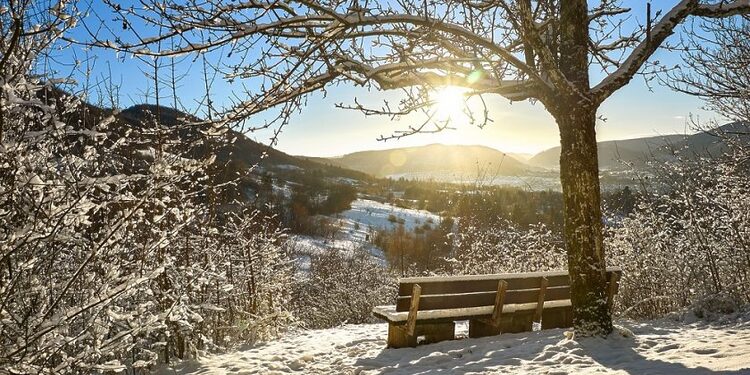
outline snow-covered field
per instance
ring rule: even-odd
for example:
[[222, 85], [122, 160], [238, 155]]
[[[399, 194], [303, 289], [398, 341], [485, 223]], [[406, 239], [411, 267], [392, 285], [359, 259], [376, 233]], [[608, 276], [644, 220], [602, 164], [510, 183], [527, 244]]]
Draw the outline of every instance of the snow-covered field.
[[[440, 222], [440, 217], [428, 211], [402, 208], [388, 204], [366, 199], [358, 199], [352, 202], [350, 210], [347, 210], [338, 215], [340, 217], [343, 228], [356, 237], [363, 237], [367, 232], [369, 228], [378, 229], [393, 229], [400, 224], [388, 220], [391, 215], [398, 219], [402, 219], [405, 230], [411, 231], [418, 227], [427, 223], [434, 227]], [[359, 225], [359, 229], [355, 229], [357, 222]]]
[[439, 216], [428, 211], [401, 208], [388, 204], [366, 199], [358, 199], [352, 202], [350, 209], [330, 218], [332, 224], [340, 229], [335, 239], [326, 239], [318, 237], [299, 235], [292, 235], [289, 239], [290, 246], [293, 246], [302, 270], [309, 269], [309, 255], [316, 254], [331, 250], [344, 251], [350, 251], [362, 247], [375, 257], [383, 262], [385, 258], [382, 250], [370, 243], [372, 231], [385, 229], [390, 230], [398, 226], [398, 222], [388, 221], [391, 215], [397, 219], [403, 221], [404, 228], [409, 231], [427, 223], [434, 228], [441, 221]]
[[463, 339], [404, 349], [385, 349], [387, 324], [349, 325], [334, 329], [303, 331], [288, 335], [277, 341], [218, 355], [210, 355], [169, 368], [161, 369], [160, 374], [433, 374], [652, 374], [713, 374], [717, 373], [750, 374], [750, 311], [711, 324], [700, 322], [690, 324], [667, 319], [644, 322], [618, 321], [618, 330], [607, 339], [597, 338], [578, 339], [569, 337], [569, 332], [559, 329], [472, 339]]

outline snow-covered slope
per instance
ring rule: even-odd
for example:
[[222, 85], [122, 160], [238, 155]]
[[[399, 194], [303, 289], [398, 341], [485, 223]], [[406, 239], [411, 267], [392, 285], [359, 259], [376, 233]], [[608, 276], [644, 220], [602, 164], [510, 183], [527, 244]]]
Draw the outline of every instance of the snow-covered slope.
[[[385, 349], [387, 324], [349, 325], [333, 329], [296, 332], [274, 342], [219, 355], [211, 355], [181, 364], [177, 368], [161, 370], [163, 374], [282, 374], [290, 373], [307, 374], [464, 374], [713, 374], [717, 372], [739, 374], [750, 374], [750, 312], [725, 319], [722, 323], [707, 324], [702, 322], [690, 324], [665, 319], [641, 323], [620, 320], [617, 332], [607, 339], [597, 338], [575, 339], [562, 329], [503, 335], [478, 339], [463, 339], [404, 349]], [[465, 336], [466, 328], [465, 323], [461, 328]]]
[[[339, 228], [335, 239], [328, 239], [303, 235], [291, 235], [287, 245], [295, 253], [302, 271], [309, 269], [310, 256], [333, 250], [338, 251], [349, 252], [362, 247], [385, 266], [385, 257], [382, 250], [370, 242], [373, 230], [393, 230], [402, 222], [406, 231], [412, 231], [416, 228], [425, 224], [435, 227], [440, 221], [440, 217], [427, 211], [402, 208], [368, 199], [358, 199], [352, 202], [350, 209], [330, 218], [332, 224]], [[392, 221], [394, 217], [397, 221]]]

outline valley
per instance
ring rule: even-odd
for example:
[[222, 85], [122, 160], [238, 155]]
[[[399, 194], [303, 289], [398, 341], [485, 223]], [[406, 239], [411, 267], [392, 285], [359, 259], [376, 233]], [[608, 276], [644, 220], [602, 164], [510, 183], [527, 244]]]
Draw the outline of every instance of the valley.
[[[218, 198], [223, 210], [232, 211], [244, 206], [255, 207], [287, 232], [286, 247], [296, 260], [295, 267], [303, 277], [308, 273], [313, 259], [333, 250], [342, 254], [365, 253], [381, 266], [394, 268], [397, 262], [402, 272], [424, 272], [438, 266], [436, 259], [449, 254], [457, 244], [445, 242], [444, 237], [456, 231], [460, 221], [470, 217], [488, 225], [499, 220], [507, 220], [510, 225], [524, 226], [541, 224], [556, 230], [562, 226], [560, 188], [557, 166], [560, 150], [554, 148], [531, 155], [505, 153], [488, 147], [433, 144], [424, 146], [374, 151], [364, 151], [333, 158], [293, 156], [252, 140], [237, 131], [225, 135], [235, 139], [215, 151], [219, 165], [225, 171], [213, 182], [219, 184], [232, 180], [234, 193]], [[683, 157], [705, 157], [726, 148], [716, 136], [706, 131], [690, 135], [671, 135], [603, 142], [599, 143], [600, 175], [603, 190], [610, 214], [620, 218], [632, 210], [630, 191], [638, 190], [639, 178], [649, 175], [649, 162], [661, 162]], [[163, 127], [179, 129], [184, 122], [198, 119], [180, 111], [151, 105], [133, 106], [114, 115], [118, 125], [124, 128], [143, 127], [156, 112], [160, 114]], [[106, 116], [108, 110], [88, 105], [86, 111]], [[206, 145], [188, 151], [198, 157], [210, 150]], [[180, 137], [187, 139], [193, 136], [189, 129], [176, 130]], [[714, 131], [731, 132], [738, 124], [728, 124]], [[135, 149], [134, 159], [142, 158], [143, 153]]]
[[[365, 173], [374, 177], [382, 178], [453, 183], [461, 185], [497, 185], [537, 191], [542, 190], [560, 190], [559, 175], [560, 148], [556, 147], [533, 154], [508, 153], [484, 146], [430, 144], [425, 146], [356, 152], [336, 157], [300, 157], [303, 159]], [[693, 159], [718, 155], [727, 149], [726, 143], [718, 134], [734, 134], [733, 138], [746, 142], [748, 136], [736, 131], [744, 125], [737, 123], [729, 123], [717, 128], [690, 134], [674, 134], [619, 140], [602, 141], [598, 143], [600, 174], [603, 189], [611, 190], [635, 184], [634, 179], [649, 172], [650, 164], [674, 161], [680, 158]]]

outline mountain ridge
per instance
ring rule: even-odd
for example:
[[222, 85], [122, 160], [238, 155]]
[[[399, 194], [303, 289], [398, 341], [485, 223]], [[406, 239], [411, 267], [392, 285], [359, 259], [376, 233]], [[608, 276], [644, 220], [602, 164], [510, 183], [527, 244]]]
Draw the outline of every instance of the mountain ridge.
[[[202, 120], [195, 116], [177, 109], [153, 104], [136, 104], [121, 110], [95, 105], [82, 99], [75, 110], [59, 114], [61, 121], [77, 129], [96, 129], [97, 123], [110, 116], [116, 119], [108, 125], [107, 131], [113, 140], [126, 135], [131, 129], [143, 129], [151, 127], [158, 111], [160, 123], [168, 127]], [[332, 166], [293, 156], [262, 143], [255, 141], [238, 131], [231, 129], [224, 136], [229, 139], [235, 138], [234, 142], [228, 142], [212, 152], [216, 152], [218, 160], [224, 163], [226, 167], [245, 169], [257, 164], [262, 170], [274, 169], [277, 173], [291, 165], [325, 176], [341, 177], [366, 180], [372, 178], [364, 173]], [[73, 95], [58, 87], [52, 85], [37, 93], [37, 97], [47, 103], [54, 104], [58, 108], [65, 108], [65, 99]], [[146, 147], [147, 145], [130, 146], [126, 152], [131, 154], [125, 155], [135, 160], [142, 159], [143, 155], [137, 151], [137, 147]], [[197, 128], [185, 127], [176, 133], [177, 138], [190, 138], [190, 134], [198, 132]], [[191, 148], [197, 156], [209, 151], [205, 146], [195, 146]]]
[[[388, 177], [447, 173], [462, 174], [478, 174], [490, 172], [499, 175], [516, 175], [543, 170], [559, 170], [560, 147], [556, 146], [531, 155], [525, 161], [523, 155], [507, 152], [483, 145], [449, 145], [436, 143], [420, 146], [401, 147], [379, 150], [364, 150], [333, 157], [320, 157], [298, 156], [309, 160], [359, 171], [378, 177]], [[598, 142], [599, 164], [601, 170], [621, 170], [633, 167], [642, 169], [650, 160], [665, 161], [674, 160], [675, 151], [697, 155], [717, 155], [726, 149], [726, 145], [712, 132], [721, 132], [730, 133], [744, 124], [737, 122], [732, 122], [707, 130], [691, 134], [671, 134], [602, 141]]]
[[[730, 122], [711, 129], [699, 131], [692, 134], [671, 134], [615, 140], [597, 142], [599, 163], [600, 170], [613, 170], [645, 167], [649, 161], [671, 161], [675, 159], [675, 154], [680, 153], [689, 157], [706, 156], [716, 156], [726, 150], [726, 143], [715, 133], [733, 134], [748, 126], [741, 122]], [[556, 146], [538, 153], [529, 160], [529, 164], [548, 169], [559, 169], [560, 147]], [[735, 133], [734, 137], [742, 137], [745, 142], [750, 141], [750, 136]]]
[[[450, 145], [435, 143], [422, 146], [400, 147], [382, 150], [364, 150], [334, 157], [319, 157], [295, 156], [253, 140], [240, 132], [231, 129], [228, 135], [237, 139], [219, 152], [219, 158], [228, 161], [239, 162], [247, 167], [257, 164], [264, 168], [273, 168], [278, 165], [290, 165], [305, 169], [318, 170], [324, 174], [359, 179], [368, 179], [372, 177], [393, 177], [428, 176], [432, 173], [466, 177], [473, 175], [496, 175], [517, 176], [536, 172], [556, 170], [559, 166], [560, 147], [553, 147], [537, 153], [525, 160], [523, 155], [516, 157], [514, 153], [507, 153], [485, 145]], [[726, 150], [726, 144], [713, 133], [724, 132], [744, 142], [750, 142], [750, 137], [747, 133], [747, 123], [731, 122], [717, 127], [692, 134], [669, 134], [598, 142], [599, 164], [601, 171], [645, 167], [649, 160], [664, 161], [674, 160], [676, 152], [690, 156], [717, 155]], [[83, 102], [80, 115], [76, 111], [66, 117], [67, 123], [76, 123], [88, 128], [94, 126], [95, 119], [113, 115], [121, 122], [115, 126], [138, 127], [158, 110], [161, 122], [167, 126], [200, 119], [176, 109], [150, 104], [140, 104], [118, 111]], [[44, 91], [51, 96], [45, 99], [55, 101], [68, 94], [57, 88]], [[83, 116], [84, 111], [95, 116]]]
[[363, 172], [378, 177], [385, 177], [413, 173], [436, 172], [461, 173], [465, 174], [489, 172], [504, 175], [515, 175], [526, 172], [529, 167], [511, 156], [488, 146], [480, 145], [448, 145], [437, 143], [422, 146], [404, 147], [381, 150], [363, 150], [335, 157], [307, 157], [308, 159]]

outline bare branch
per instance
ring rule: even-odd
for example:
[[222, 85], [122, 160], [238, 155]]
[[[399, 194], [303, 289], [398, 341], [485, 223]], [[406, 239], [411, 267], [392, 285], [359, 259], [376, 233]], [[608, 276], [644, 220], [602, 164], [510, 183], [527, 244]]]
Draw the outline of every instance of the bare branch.
[[683, 0], [675, 6], [653, 27], [650, 40], [643, 40], [631, 53], [618, 69], [593, 88], [593, 95], [596, 101], [600, 103], [620, 88], [628, 83], [648, 59], [662, 44], [667, 37], [673, 33], [675, 28], [687, 18], [692, 15], [711, 17], [725, 17], [750, 12], [750, 0], [739, 0], [731, 2], [712, 5], [702, 5], [696, 0]]
[[716, 4], [703, 4], [699, 5], [693, 10], [692, 14], [696, 16], [711, 18], [720, 18], [749, 13], [750, 11], [750, 0], [737, 0], [732, 2], [722, 1]]

